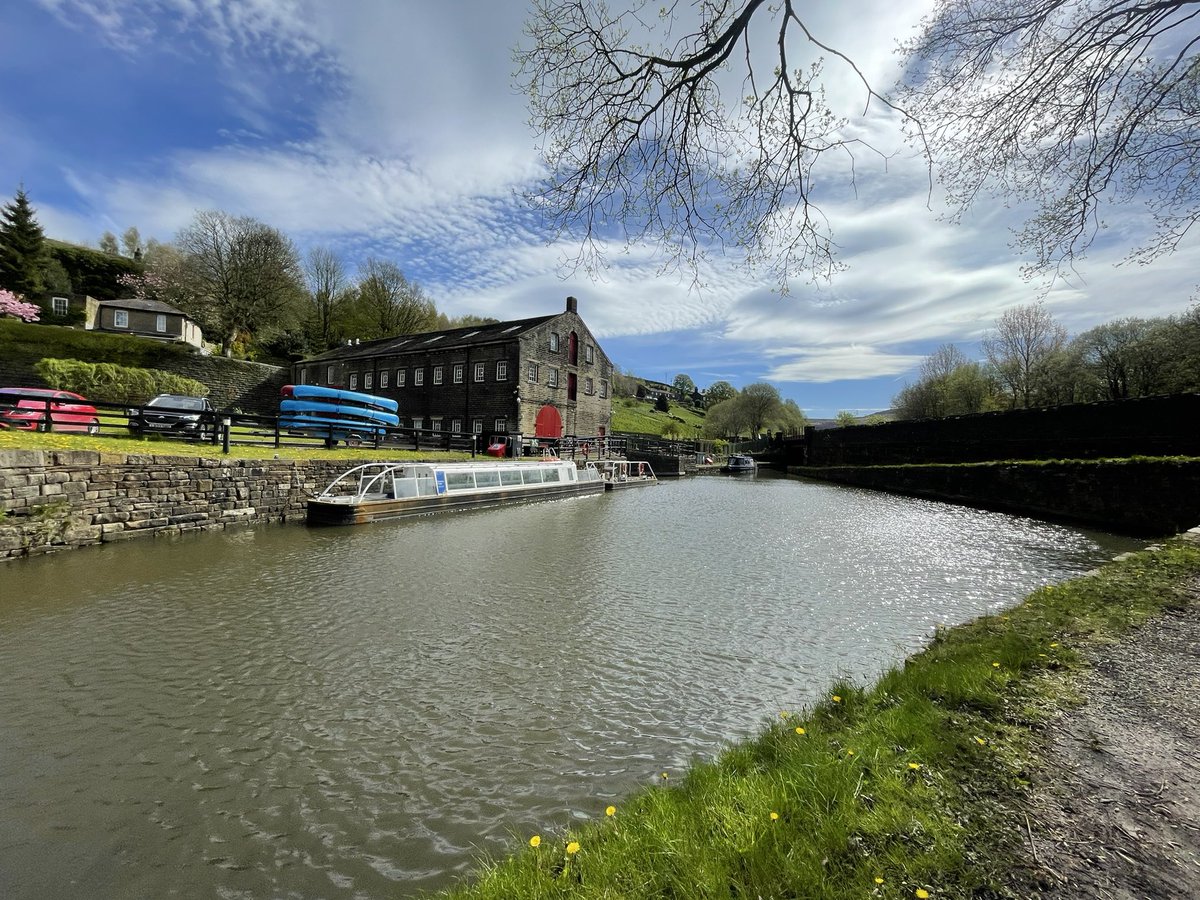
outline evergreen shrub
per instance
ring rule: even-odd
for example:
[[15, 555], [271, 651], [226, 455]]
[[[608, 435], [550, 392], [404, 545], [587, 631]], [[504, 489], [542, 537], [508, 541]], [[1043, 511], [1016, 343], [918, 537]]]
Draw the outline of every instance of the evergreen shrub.
[[106, 402], [140, 404], [159, 393], [169, 393], [196, 396], [206, 396], [210, 389], [199, 381], [171, 373], [147, 369], [121, 366], [110, 363], [92, 363], [71, 359], [42, 358], [34, 367], [38, 374], [51, 388], [76, 392], [92, 399]]

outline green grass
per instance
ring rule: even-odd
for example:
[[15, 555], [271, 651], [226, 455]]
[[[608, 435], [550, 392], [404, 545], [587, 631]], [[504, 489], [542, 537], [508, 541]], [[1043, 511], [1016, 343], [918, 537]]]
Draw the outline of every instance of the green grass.
[[595, 820], [564, 834], [542, 834], [536, 848], [526, 844], [510, 858], [486, 862], [475, 884], [450, 894], [459, 898], [822, 898], [945, 898], [1009, 897], [1004, 875], [1021, 849], [1023, 797], [1045, 747], [1041, 730], [1056, 711], [1076, 701], [1072, 679], [1083, 664], [1081, 650], [1112, 641], [1165, 606], [1185, 604], [1185, 583], [1200, 574], [1200, 548], [1177, 541], [1105, 566], [1099, 574], [1037, 591], [1015, 610], [937, 633], [929, 647], [866, 688], [839, 682], [811, 709], [784, 712], [751, 740], [631, 798], [608, 816], [598, 809]]
[[697, 425], [702, 428], [705, 420], [703, 416], [685, 407], [672, 404], [668, 413], [663, 413], [655, 409], [652, 402], [638, 400], [634, 398], [614, 398], [612, 406], [612, 431], [629, 433], [661, 435], [668, 423], [675, 422], [682, 428], [679, 439], [691, 439], [695, 437]]
[[257, 445], [231, 444], [229, 454], [223, 454], [221, 444], [179, 441], [153, 436], [143, 438], [99, 436], [95, 437], [74, 433], [40, 433], [0, 429], [0, 450], [79, 450], [109, 453], [238, 459], [352, 460], [360, 462], [394, 459], [451, 460], [471, 458], [469, 453], [456, 451], [380, 449], [376, 450], [369, 445], [355, 448], [339, 444], [336, 448]]

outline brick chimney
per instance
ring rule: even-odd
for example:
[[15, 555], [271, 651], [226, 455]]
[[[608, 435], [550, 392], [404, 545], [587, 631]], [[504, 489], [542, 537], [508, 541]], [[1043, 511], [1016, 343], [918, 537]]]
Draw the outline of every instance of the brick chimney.
[[578, 314], [578, 300], [572, 296], [568, 296], [566, 299], [566, 312]]

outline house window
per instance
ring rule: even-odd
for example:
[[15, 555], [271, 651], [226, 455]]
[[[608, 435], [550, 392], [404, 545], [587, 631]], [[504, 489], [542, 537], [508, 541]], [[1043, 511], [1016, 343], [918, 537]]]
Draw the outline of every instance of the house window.
[[455, 364], [453, 367], [453, 381], [455, 384], [459, 384], [463, 383], [464, 377], [464, 364]]
[[432, 368], [432, 377], [434, 385], [441, 385], [443, 382], [443, 366], [439, 365]]
[[478, 383], [484, 381], [485, 377], [485, 363], [475, 363], [474, 381]]
[[349, 388], [352, 390], [356, 389], [358, 385], [358, 373], [353, 373], [349, 375]]
[[430, 426], [431, 430], [439, 432], [443, 430], [443, 420], [441, 416], [431, 417]]
[[326, 384], [333, 384], [335, 380], [335, 366], [331, 365], [327, 367], [326, 378]]
[[483, 430], [483, 418], [477, 417], [472, 420], [472, 429], [474, 434], [482, 434]]
[[386, 370], [381, 372], [380, 373], [380, 388], [383, 389], [387, 388], [389, 385], [389, 378], [390, 372]]
[[605, 380], [601, 380], [600, 385], [600, 398], [607, 398], [608, 394], [608, 382]]
[[121, 328], [128, 328], [128, 312], [124, 310], [114, 310], [114, 327]]
[[507, 377], [507, 361], [498, 361], [496, 364], [496, 381], [504, 381]]
[[452, 418], [451, 423], [451, 427], [450, 429], [452, 433], [462, 433], [462, 418]]
[[557, 368], [550, 368], [548, 371], [547, 385], [553, 388], [559, 386], [559, 372]]
[[69, 310], [69, 302], [68, 298], [60, 297], [52, 297], [52, 311], [54, 315], [62, 316], [67, 314]]
[[156, 314], [156, 331], [160, 333], [165, 333], [167, 330], [167, 318], [165, 314]]
[[396, 373], [396, 385], [399, 389], [405, 387], [406, 383], [406, 369], [398, 369]]
[[594, 347], [590, 344], [585, 345], [585, 359], [588, 364], [592, 364], [594, 361]]
[[423, 367], [414, 368], [414, 386], [422, 386], [424, 383], [424, 371]]
[[507, 433], [508, 430], [507, 425], [507, 420], [503, 417], [495, 418], [494, 429], [497, 433]]
[[550, 343], [549, 348], [551, 352], [557, 352], [559, 349], [559, 335], [555, 332], [550, 332]]
[[528, 367], [527, 380], [532, 383], [537, 383], [539, 379], [539, 366], [535, 363], [530, 363]]
[[594, 380], [590, 377], [585, 378], [585, 393], [589, 395], [594, 394]]
[[364, 373], [364, 389], [373, 389], [373, 373]]
[[412, 420], [414, 430], [421, 430], [423, 427], [423, 417], [416, 417], [414, 416]]

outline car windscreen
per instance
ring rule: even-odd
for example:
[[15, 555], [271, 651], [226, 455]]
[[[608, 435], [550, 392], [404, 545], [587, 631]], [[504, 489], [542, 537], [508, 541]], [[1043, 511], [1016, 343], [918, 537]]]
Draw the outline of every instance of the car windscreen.
[[177, 396], [168, 396], [166, 397], [156, 397], [147, 404], [148, 407], [164, 408], [177, 410], [204, 411], [204, 400], [200, 398]]

